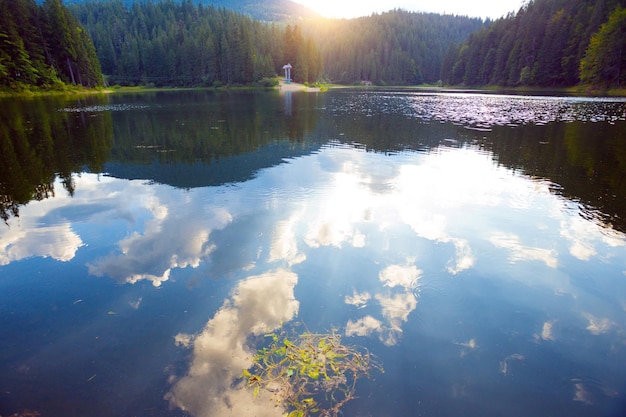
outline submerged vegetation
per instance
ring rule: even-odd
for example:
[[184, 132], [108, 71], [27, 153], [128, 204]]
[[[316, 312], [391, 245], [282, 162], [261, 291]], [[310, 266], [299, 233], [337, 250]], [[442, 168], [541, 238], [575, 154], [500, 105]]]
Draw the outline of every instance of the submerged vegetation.
[[264, 335], [271, 341], [269, 345], [259, 350], [253, 359], [253, 366], [243, 371], [243, 375], [252, 394], [255, 398], [264, 393], [270, 396], [275, 405], [283, 408], [289, 413], [288, 417], [322, 416], [335, 417], [340, 414], [340, 409], [349, 401], [355, 398], [356, 383], [359, 378], [369, 375], [370, 370], [375, 369], [383, 372], [382, 368], [367, 351], [361, 352], [357, 349], [342, 344], [340, 335], [334, 332], [323, 334], [305, 332], [294, 337], [288, 337], [285, 331], [281, 331]]

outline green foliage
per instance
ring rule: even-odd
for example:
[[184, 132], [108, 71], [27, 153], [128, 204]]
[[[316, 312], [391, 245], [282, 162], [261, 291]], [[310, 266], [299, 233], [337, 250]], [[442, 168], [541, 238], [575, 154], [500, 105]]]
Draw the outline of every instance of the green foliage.
[[292, 76], [296, 82], [314, 83], [324, 77], [340, 83], [351, 84], [366, 81], [379, 84], [416, 84], [424, 82], [435, 83], [439, 78], [443, 58], [451, 43], [462, 43], [471, 32], [482, 27], [484, 23], [481, 19], [397, 11], [351, 20], [304, 20], [295, 25], [284, 26], [256, 21], [244, 15], [221, 8], [193, 4], [189, 1], [138, 2], [129, 7], [120, 0], [110, 0], [103, 2], [89, 2], [73, 5], [71, 9], [88, 30], [94, 40], [103, 71], [114, 84], [135, 85], [151, 82], [158, 86], [208, 86], [216, 84], [248, 84], [283, 73], [282, 66], [289, 63], [293, 66]]
[[608, 21], [600, 27], [599, 31], [592, 36], [584, 57], [581, 61], [580, 67], [582, 83], [606, 87], [614, 86], [621, 87], [626, 81], [626, 9], [619, 7], [609, 16]]
[[273, 88], [278, 86], [280, 81], [276, 78], [264, 78], [260, 80], [256, 83], [261, 87], [266, 88]]
[[483, 27], [484, 23], [481, 19], [458, 16], [408, 12], [399, 10], [357, 19], [319, 21], [303, 24], [305, 33], [309, 33], [316, 42], [320, 50], [326, 76], [334, 82], [351, 85], [365, 81], [380, 85], [411, 85], [425, 83], [435, 83], [439, 80], [441, 69], [446, 53], [452, 45], [464, 42], [471, 33]]
[[[321, 70], [314, 43], [302, 36], [299, 27], [285, 28], [256, 21], [247, 16], [222, 8], [194, 4], [190, 1], [176, 2], [168, 1], [136, 3], [128, 7], [119, 0], [71, 5], [71, 9], [88, 30], [93, 39], [104, 73], [108, 75], [110, 82], [125, 85], [141, 85], [151, 82], [158, 86], [186, 86], [241, 85], [252, 84], [264, 78], [270, 78], [281, 72], [286, 56], [284, 52], [287, 46], [293, 59], [296, 77], [308, 76], [307, 81], [315, 81]], [[299, 33], [299, 37], [292, 38], [291, 33]]]
[[[243, 14], [248, 15], [257, 20], [267, 22], [290, 22], [305, 19], [319, 18], [319, 15], [298, 2], [287, 0], [194, 0], [194, 4], [198, 4], [206, 7], [211, 5], [216, 8], [225, 8]], [[120, 0], [120, 4], [130, 8], [136, 3], [143, 2], [140, 0]], [[65, 0], [65, 4], [77, 4], [86, 3], [94, 0]]]
[[32, 0], [0, 0], [0, 79], [0, 88], [20, 91], [34, 87], [46, 89], [63, 89], [62, 81], [69, 84], [93, 87], [102, 86], [102, 76], [94, 47], [87, 33], [60, 0], [48, 0], [40, 7]]
[[277, 333], [269, 333], [264, 336], [270, 340], [270, 345], [259, 350], [253, 359], [254, 365], [248, 370], [244, 370], [243, 375], [255, 398], [263, 393], [268, 394], [275, 403], [289, 412], [288, 417], [305, 417], [313, 414], [321, 416], [338, 416], [343, 405], [355, 397], [356, 383], [359, 378], [369, 375], [371, 369], [383, 370], [368, 352], [362, 353], [341, 343], [341, 336], [333, 332], [328, 334], [314, 334], [308, 332], [289, 338], [284, 330]]
[[[581, 78], [594, 78], [580, 72], [580, 62], [584, 58], [592, 36], [608, 18], [618, 5], [624, 5], [624, 0], [530, 0], [518, 11], [496, 21], [489, 26], [473, 34], [463, 46], [449, 51], [441, 73], [441, 78], [445, 84], [519, 86], [563, 87], [577, 85]], [[594, 41], [597, 46], [593, 48], [582, 69], [593, 72], [595, 56], [601, 55], [611, 61], [611, 70], [605, 71], [604, 78], [610, 71], [615, 79], [618, 66], [614, 60], [619, 60], [619, 44], [623, 45], [624, 36], [618, 37], [619, 30], [609, 33], [607, 29], [602, 37]]]

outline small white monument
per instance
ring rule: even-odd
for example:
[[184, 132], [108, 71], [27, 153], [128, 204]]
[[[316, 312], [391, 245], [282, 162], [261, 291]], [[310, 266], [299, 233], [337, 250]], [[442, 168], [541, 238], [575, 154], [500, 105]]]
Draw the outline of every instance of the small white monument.
[[291, 73], [292, 65], [289, 63], [285, 65], [284, 64], [283, 68], [285, 72], [285, 83], [290, 84], [291, 80]]

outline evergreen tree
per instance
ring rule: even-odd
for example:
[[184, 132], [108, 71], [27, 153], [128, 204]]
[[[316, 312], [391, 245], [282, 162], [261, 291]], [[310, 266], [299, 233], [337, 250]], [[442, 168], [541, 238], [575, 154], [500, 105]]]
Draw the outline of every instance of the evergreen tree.
[[586, 84], [598, 85], [605, 87], [616, 86], [620, 87], [626, 83], [626, 9], [618, 7], [609, 17], [607, 22], [600, 27], [599, 31], [592, 36], [584, 58], [581, 61], [580, 67], [581, 75], [581, 81]]
[[34, 86], [48, 88], [61, 86], [61, 80], [90, 87], [102, 85], [102, 77], [99, 64], [93, 44], [89, 36], [60, 0], [48, 0], [40, 7], [32, 0], [0, 0], [0, 75], [0, 87], [18, 89]]
[[[625, 0], [531, 0], [515, 14], [510, 14], [471, 36], [464, 46], [458, 50], [455, 62], [451, 66], [449, 58], [442, 70], [441, 78], [452, 84], [481, 85], [492, 84], [504, 86], [529, 85], [556, 87], [576, 85], [581, 78], [585, 82], [596, 84], [608, 83], [617, 85], [621, 83], [620, 45], [625, 37], [620, 28], [618, 12], [600, 36], [600, 26], [609, 19], [609, 15], [618, 7], [626, 6]], [[591, 37], [597, 31], [598, 36]]]

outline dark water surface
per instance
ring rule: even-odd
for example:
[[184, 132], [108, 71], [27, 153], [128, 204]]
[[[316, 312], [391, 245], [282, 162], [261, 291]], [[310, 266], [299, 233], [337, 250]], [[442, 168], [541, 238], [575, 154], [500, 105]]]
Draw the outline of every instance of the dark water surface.
[[622, 416], [626, 414], [626, 100], [612, 99], [336, 90], [325, 93], [231, 92], [202, 91], [0, 101], [0, 280], [0, 415], [36, 411], [42, 416], [284, 416], [288, 411], [242, 387], [241, 378], [264, 332], [301, 323], [312, 332], [340, 332], [344, 343], [373, 353], [385, 369], [357, 383], [356, 397], [341, 409], [345, 417], [430, 416]]

